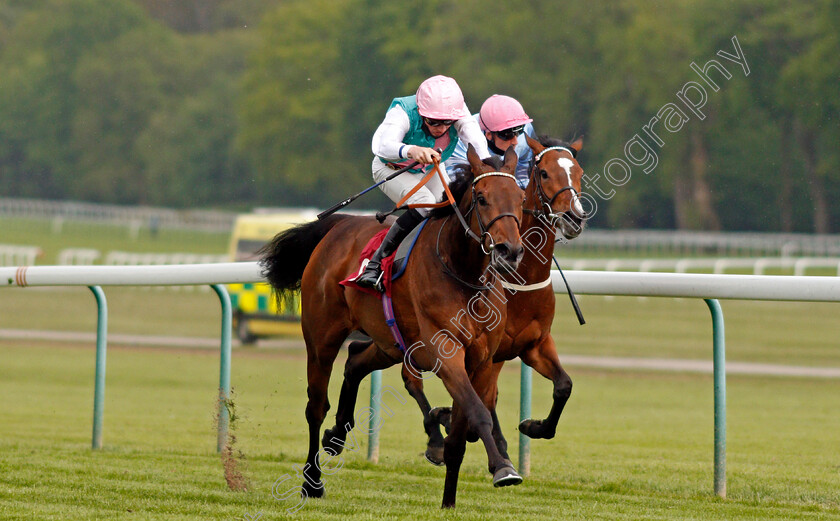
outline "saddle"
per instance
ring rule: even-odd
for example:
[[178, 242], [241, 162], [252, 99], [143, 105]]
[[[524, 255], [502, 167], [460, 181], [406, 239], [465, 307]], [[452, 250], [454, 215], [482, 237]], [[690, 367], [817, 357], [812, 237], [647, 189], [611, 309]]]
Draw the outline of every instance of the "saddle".
[[393, 254], [383, 259], [381, 263], [385, 292], [381, 294], [370, 288], [358, 286], [354, 281], [364, 268], [366, 262], [376, 250], [383, 240], [388, 231], [387, 229], [381, 231], [374, 236], [363, 249], [360, 255], [360, 268], [358, 272], [351, 275], [339, 283], [343, 286], [354, 288], [361, 291], [381, 297], [387, 327], [391, 330], [397, 348], [406, 355], [406, 346], [395, 317], [392, 301], [392, 282], [403, 275], [417, 239], [428, 222], [427, 218], [411, 231], [401, 243]]
[[[429, 220], [427, 218], [412, 230], [400, 244], [393, 254], [383, 259], [381, 263], [385, 290], [384, 295], [391, 297], [392, 282], [402, 276], [419, 235]], [[359, 263], [361, 267], [358, 272], [353, 273], [345, 279], [341, 281], [340, 285], [353, 288], [375, 296], [381, 295], [376, 290], [359, 286], [354, 281], [363, 270], [366, 262], [372, 255], [383, 241], [389, 229], [384, 229], [372, 237], [360, 254]]]

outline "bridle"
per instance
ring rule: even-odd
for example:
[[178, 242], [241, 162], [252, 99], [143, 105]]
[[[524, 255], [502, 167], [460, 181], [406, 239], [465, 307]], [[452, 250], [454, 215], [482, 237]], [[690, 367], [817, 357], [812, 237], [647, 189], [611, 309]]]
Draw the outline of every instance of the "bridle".
[[550, 197], [545, 191], [542, 185], [541, 178], [538, 174], [538, 166], [546, 152], [553, 150], [563, 150], [569, 152], [573, 157], [577, 156], [574, 150], [564, 146], [554, 146], [546, 148], [535, 156], [533, 166], [531, 170], [531, 182], [535, 184], [538, 202], [536, 208], [522, 210], [526, 213], [534, 215], [538, 217], [545, 216], [552, 225], [561, 217], [553, 211], [552, 206], [555, 200], [563, 193], [571, 190], [573, 199], [580, 196], [572, 185], [564, 186]]
[[[482, 251], [485, 255], [489, 255], [496, 246], [489, 232], [490, 227], [497, 221], [505, 217], [510, 217], [515, 220], [517, 229], [521, 227], [520, 220], [515, 214], [508, 212], [499, 214], [485, 224], [480, 212], [477, 202], [477, 196], [475, 187], [478, 181], [488, 176], [498, 176], [510, 178], [515, 184], [517, 179], [513, 175], [502, 172], [495, 171], [482, 174], [474, 178], [472, 182], [472, 198], [470, 206], [463, 215], [459, 208], [453, 205], [455, 214], [458, 218], [466, 234], [479, 243]], [[467, 287], [480, 291], [490, 289], [490, 285], [481, 286], [473, 284], [463, 280], [448, 267], [441, 256], [439, 247], [441, 234], [446, 222], [439, 228], [435, 247], [436, 255], [445, 273]], [[479, 226], [480, 236], [473, 232], [466, 219], [474, 211]], [[489, 238], [490, 245], [485, 249], [485, 237]]]
[[[535, 156], [531, 172], [531, 182], [535, 183], [538, 201], [536, 209], [526, 209], [522, 212], [531, 214], [537, 217], [545, 216], [551, 225], [555, 227], [561, 216], [552, 212], [552, 205], [556, 198], [566, 191], [571, 191], [573, 199], [580, 196], [571, 184], [558, 190], [550, 199], [545, 192], [541, 182], [541, 177], [538, 173], [538, 165], [547, 151], [554, 150], [563, 150], [571, 154], [574, 159], [577, 155], [575, 150], [565, 146], [553, 146], [544, 149]], [[565, 285], [572, 305], [580, 324], [586, 324], [575, 296], [556, 258], [551, 255]], [[552, 280], [550, 276], [545, 282], [523, 287], [512, 287], [508, 284], [507, 288], [522, 291], [528, 291], [532, 289], [540, 289]]]
[[[489, 255], [495, 247], [492, 237], [489, 232], [490, 227], [497, 221], [505, 217], [509, 217], [514, 219], [518, 230], [521, 225], [519, 219], [515, 214], [508, 212], [497, 215], [485, 224], [480, 212], [477, 202], [476, 185], [478, 181], [486, 177], [497, 176], [509, 178], [516, 183], [516, 179], [514, 175], [502, 172], [495, 171], [485, 173], [478, 176], [473, 179], [471, 188], [472, 192], [472, 197], [470, 206], [463, 216], [456, 205], [455, 212], [467, 234], [479, 243], [484, 254]], [[467, 223], [466, 219], [474, 210], [479, 228], [480, 236], [475, 234]], [[486, 249], [485, 247], [485, 237], [489, 238], [490, 244]]]

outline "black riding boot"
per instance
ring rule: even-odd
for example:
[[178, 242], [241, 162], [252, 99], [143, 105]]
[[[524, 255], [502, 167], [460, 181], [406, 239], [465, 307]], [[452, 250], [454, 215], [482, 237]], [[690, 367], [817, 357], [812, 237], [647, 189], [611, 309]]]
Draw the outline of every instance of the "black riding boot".
[[364, 270], [361, 275], [356, 278], [355, 283], [360, 286], [372, 288], [380, 292], [384, 291], [384, 286], [381, 280], [382, 275], [381, 266], [382, 259], [388, 256], [395, 251], [402, 240], [423, 220], [423, 216], [415, 209], [409, 209], [395, 221], [389, 230], [381, 244], [371, 257]]

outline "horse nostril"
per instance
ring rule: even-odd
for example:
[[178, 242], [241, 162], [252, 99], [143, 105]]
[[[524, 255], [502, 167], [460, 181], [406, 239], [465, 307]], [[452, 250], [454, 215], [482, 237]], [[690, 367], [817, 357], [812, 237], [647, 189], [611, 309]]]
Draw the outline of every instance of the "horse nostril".
[[496, 250], [499, 256], [505, 260], [511, 263], [515, 263], [520, 260], [524, 253], [524, 246], [520, 245], [515, 248], [509, 243], [505, 243], [496, 245]]

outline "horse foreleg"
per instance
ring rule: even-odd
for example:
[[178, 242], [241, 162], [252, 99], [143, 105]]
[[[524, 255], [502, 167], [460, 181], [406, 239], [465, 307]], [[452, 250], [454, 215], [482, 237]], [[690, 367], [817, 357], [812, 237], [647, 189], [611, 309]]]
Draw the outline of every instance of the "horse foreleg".
[[553, 382], [553, 401], [551, 409], [547, 418], [543, 420], [525, 419], [519, 425], [519, 431], [533, 439], [550, 439], [554, 437], [559, 419], [572, 391], [572, 380], [563, 368], [560, 363], [553, 339], [550, 335], [547, 335], [532, 348], [522, 352], [520, 358], [539, 373]]
[[418, 378], [407, 369], [406, 364], [403, 364], [402, 371], [402, 376], [406, 390], [415, 399], [422, 413], [424, 429], [428, 437], [427, 448], [424, 454], [427, 461], [437, 466], [443, 465], [444, 440], [440, 430], [440, 426], [437, 420], [430, 415], [431, 407], [429, 402], [424, 392], [423, 380]]
[[344, 377], [336, 413], [336, 425], [330, 429], [325, 430], [322, 440], [322, 444], [325, 450], [330, 450], [333, 455], [340, 454], [343, 450], [347, 436], [355, 425], [354, 411], [360, 385], [363, 379], [373, 371], [390, 367], [396, 363], [395, 361], [384, 353], [372, 342], [365, 342], [355, 341], [348, 347], [348, 358], [345, 366]]
[[[476, 371], [471, 382], [464, 368], [462, 359], [448, 358], [438, 373], [454, 401], [453, 406], [466, 418], [466, 428], [455, 424], [464, 421], [457, 417], [453, 409], [452, 430], [445, 440], [444, 459], [447, 466], [447, 476], [442, 507], [454, 507], [457, 484], [457, 474], [461, 462], [456, 456], [461, 453], [460, 444], [465, 443], [468, 429], [476, 433], [483, 443], [488, 457], [488, 469], [493, 475], [493, 484], [497, 487], [520, 484], [522, 480], [509, 460], [503, 457], [497, 447], [492, 434], [492, 416], [480, 397], [488, 393], [488, 386], [492, 386], [492, 364], [489, 360]], [[453, 454], [452, 458], [447, 456], [447, 449]], [[454, 445], [451, 450], [448, 445]]]

